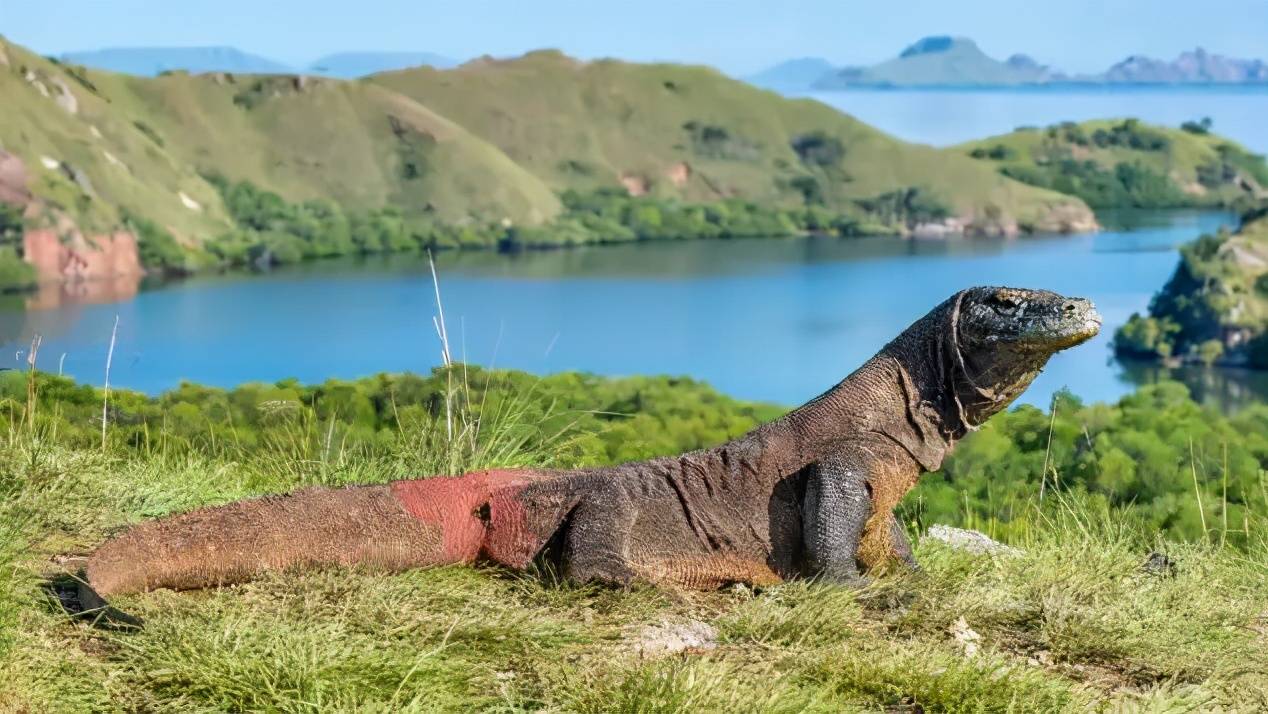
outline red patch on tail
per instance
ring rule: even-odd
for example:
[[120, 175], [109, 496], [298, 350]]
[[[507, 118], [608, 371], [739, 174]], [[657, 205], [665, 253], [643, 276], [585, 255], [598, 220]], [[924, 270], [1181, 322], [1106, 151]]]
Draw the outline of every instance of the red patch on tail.
[[[536, 541], [527, 531], [524, 510], [517, 497], [520, 491], [536, 475], [531, 471], [501, 470], [476, 472], [456, 477], [439, 477], [395, 482], [391, 484], [391, 492], [411, 515], [440, 529], [443, 543], [442, 560], [449, 563], [470, 562], [483, 555], [511, 567], [524, 567], [540, 546], [529, 541]], [[533, 551], [525, 557], [523, 553], [531, 547]]]

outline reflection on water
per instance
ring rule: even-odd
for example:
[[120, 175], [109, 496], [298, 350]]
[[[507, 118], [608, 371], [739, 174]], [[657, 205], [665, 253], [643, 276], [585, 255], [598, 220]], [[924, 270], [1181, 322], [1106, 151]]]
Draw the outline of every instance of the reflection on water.
[[1196, 366], [1168, 367], [1152, 363], [1124, 360], [1121, 364], [1124, 379], [1135, 386], [1153, 384], [1163, 380], [1172, 380], [1184, 383], [1198, 402], [1231, 413], [1254, 404], [1262, 404], [1268, 401], [1268, 372], [1233, 368], [1216, 368]]
[[[840, 380], [910, 323], [958, 289], [980, 284], [1042, 287], [1095, 300], [1106, 322], [1103, 334], [1084, 346], [1057, 356], [1023, 398], [1046, 406], [1055, 390], [1066, 386], [1087, 400], [1113, 400], [1133, 387], [1132, 378], [1110, 360], [1109, 337], [1133, 312], [1140, 311], [1175, 269], [1177, 246], [1234, 220], [1222, 212], [1106, 214], [1101, 234], [1003, 239], [920, 240], [827, 238], [664, 242], [516, 253], [446, 253], [437, 258], [454, 352], [475, 363], [545, 373], [576, 369], [609, 375], [676, 374], [700, 377], [733, 396], [790, 404], [804, 401]], [[34, 333], [44, 335], [43, 364], [54, 365], [64, 352], [67, 374], [100, 383], [114, 315], [120, 315], [119, 340], [112, 369], [111, 383], [155, 393], [187, 380], [223, 386], [293, 377], [309, 382], [389, 371], [427, 371], [439, 358], [432, 322], [434, 295], [426, 256], [402, 255], [310, 263], [258, 275], [207, 276], [173, 283], [110, 304], [64, 305], [41, 310], [0, 309], [0, 366], [14, 366]]]

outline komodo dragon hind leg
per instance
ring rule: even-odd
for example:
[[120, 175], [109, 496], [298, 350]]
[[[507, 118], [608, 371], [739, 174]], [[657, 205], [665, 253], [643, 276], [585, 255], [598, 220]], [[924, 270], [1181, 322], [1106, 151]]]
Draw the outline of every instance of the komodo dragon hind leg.
[[563, 553], [563, 571], [566, 577], [579, 582], [597, 581], [620, 586], [629, 586], [638, 576], [629, 559], [630, 542], [637, 512], [632, 502], [617, 483], [609, 482], [595, 487], [575, 509], [571, 515]]
[[872, 501], [867, 483], [866, 461], [850, 449], [811, 465], [806, 485], [803, 513], [803, 529], [808, 565], [813, 574], [829, 581], [850, 585], [861, 585], [867, 582], [859, 573], [857, 557], [861, 538], [872, 511]]

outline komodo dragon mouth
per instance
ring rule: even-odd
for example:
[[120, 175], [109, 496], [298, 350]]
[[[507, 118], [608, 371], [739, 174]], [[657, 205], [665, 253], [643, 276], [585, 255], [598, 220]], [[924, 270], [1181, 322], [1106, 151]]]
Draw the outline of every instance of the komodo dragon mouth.
[[1054, 353], [1092, 339], [1102, 322], [1091, 302], [1042, 290], [978, 286], [957, 293], [904, 330], [880, 352], [827, 392], [780, 418], [719, 446], [676, 456], [607, 467], [552, 471], [525, 469], [422, 478], [372, 486], [306, 489], [289, 495], [250, 499], [139, 524], [101, 546], [89, 557], [82, 578], [86, 602], [105, 604], [99, 597], [161, 588], [192, 589], [241, 582], [266, 572], [315, 567], [368, 567], [389, 571], [481, 560], [519, 569], [545, 557], [570, 579], [627, 585], [637, 580], [677, 587], [712, 588], [736, 581], [758, 585], [805, 575], [848, 583], [888, 563], [915, 563], [892, 509], [924, 472], [937, 470], [958, 440], [1016, 400]]

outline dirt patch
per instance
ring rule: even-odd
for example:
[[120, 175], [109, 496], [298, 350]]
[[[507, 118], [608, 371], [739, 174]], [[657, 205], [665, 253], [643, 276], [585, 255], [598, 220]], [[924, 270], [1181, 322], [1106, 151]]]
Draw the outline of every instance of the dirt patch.
[[54, 99], [58, 106], [71, 115], [77, 115], [79, 106], [77, 98], [66, 83], [58, 77], [51, 80], [57, 91], [57, 95]]
[[689, 181], [692, 175], [692, 170], [689, 164], [685, 162], [680, 162], [675, 164], [666, 172], [666, 176], [673, 185], [678, 188], [683, 188]]
[[626, 172], [621, 174], [620, 179], [621, 184], [625, 187], [630, 196], [636, 197], [646, 195], [650, 188], [650, 181], [644, 176]]
[[0, 150], [0, 202], [24, 207], [32, 201], [32, 195], [27, 188], [29, 177], [24, 163], [18, 156]]

